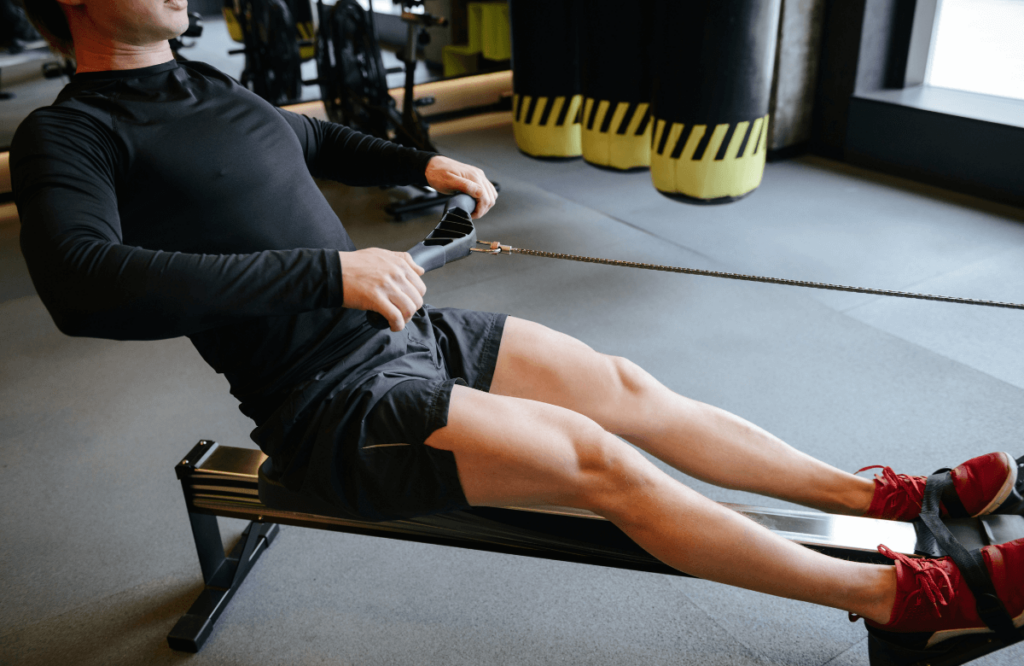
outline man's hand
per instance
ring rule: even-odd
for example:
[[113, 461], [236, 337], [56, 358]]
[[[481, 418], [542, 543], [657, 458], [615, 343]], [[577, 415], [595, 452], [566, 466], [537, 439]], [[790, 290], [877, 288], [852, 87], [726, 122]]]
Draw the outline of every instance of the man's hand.
[[339, 252], [342, 272], [344, 307], [377, 312], [388, 320], [391, 330], [395, 332], [401, 331], [414, 314], [422, 305], [426, 287], [421, 278], [424, 270], [414, 262], [408, 253], [390, 251], [377, 248], [370, 248], [351, 252]]
[[474, 198], [477, 203], [472, 215], [473, 220], [483, 216], [495, 203], [498, 195], [493, 185], [486, 177], [483, 171], [479, 168], [464, 164], [443, 156], [438, 155], [431, 158], [428, 163], [425, 174], [429, 185], [440, 192], [448, 194], [455, 192], [462, 192]]

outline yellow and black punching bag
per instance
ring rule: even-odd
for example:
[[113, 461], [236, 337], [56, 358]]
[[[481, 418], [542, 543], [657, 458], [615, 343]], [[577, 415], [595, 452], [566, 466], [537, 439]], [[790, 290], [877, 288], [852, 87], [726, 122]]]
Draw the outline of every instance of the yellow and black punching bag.
[[582, 107], [578, 62], [579, 0], [510, 0], [509, 8], [512, 40], [513, 100], [513, 126], [516, 143], [522, 152], [532, 157], [555, 158], [572, 158], [581, 156], [580, 114]]
[[637, 0], [627, 3], [616, 0], [586, 0], [583, 6], [580, 42], [580, 67], [583, 98], [582, 128], [582, 152], [584, 160], [595, 165], [620, 170], [649, 167], [650, 162], [651, 122], [650, 109], [651, 87], [651, 40], [653, 0]]
[[652, 96], [653, 134], [651, 148], [651, 175], [654, 186], [665, 195], [692, 203], [723, 203], [739, 199], [757, 188], [763, 175], [769, 117], [768, 112], [781, 0], [703, 0], [699, 2], [680, 2], [676, 0], [655, 0]]

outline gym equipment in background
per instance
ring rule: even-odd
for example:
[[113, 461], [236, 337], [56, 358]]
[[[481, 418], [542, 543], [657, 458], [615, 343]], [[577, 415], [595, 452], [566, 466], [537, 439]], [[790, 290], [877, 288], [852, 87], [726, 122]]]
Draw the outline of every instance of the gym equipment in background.
[[722, 203], [736, 200], [752, 192], [761, 182], [765, 161], [769, 103], [781, 0], [707, 0], [691, 3], [656, 0], [654, 17], [652, 115], [655, 121], [650, 165], [653, 184], [662, 194], [692, 203]]
[[[413, 88], [419, 47], [430, 42], [426, 27], [447, 25], [446, 18], [410, 11], [424, 0], [393, 0], [402, 6], [402, 20], [408, 27], [405, 47], [399, 54], [402, 65], [390, 68], [384, 67], [372, 11], [367, 11], [355, 0], [340, 0], [331, 6], [317, 0], [314, 6], [309, 0], [225, 0], [224, 13], [231, 36], [246, 46], [230, 53], [244, 53], [246, 60], [241, 83], [276, 106], [299, 98], [302, 84], [319, 86], [328, 118], [364, 133], [424, 151], [439, 152], [430, 139], [428, 128], [417, 109], [434, 103], [434, 97], [415, 98]], [[421, 188], [425, 194], [389, 204], [385, 209], [392, 218], [401, 220], [445, 203], [452, 196], [439, 193], [430, 188]], [[405, 72], [404, 94], [401, 111], [388, 90], [386, 74]], [[315, 57], [318, 75], [313, 81], [302, 81], [300, 62]]]
[[511, 56], [511, 43], [509, 21], [509, 8], [507, 2], [490, 2], [470, 2], [466, 3], [467, 35], [467, 44], [449, 44], [443, 47], [442, 54], [444, 77], [447, 78], [480, 72], [497, 71], [507, 69]]
[[[388, 69], [384, 67], [372, 12], [364, 10], [356, 0], [340, 0], [330, 9], [317, 0], [320, 22], [317, 46], [318, 81], [329, 118], [363, 132], [409, 147], [431, 152], [440, 152], [430, 140], [428, 127], [417, 109], [434, 103], [434, 97], [415, 98], [413, 89], [418, 47], [430, 43], [426, 27], [447, 25], [447, 19], [426, 13], [413, 13], [410, 9], [422, 4], [422, 0], [396, 0], [402, 7], [402, 19], [407, 25], [406, 45], [399, 57], [403, 65]], [[439, 193], [430, 188], [422, 188], [426, 194], [405, 200], [393, 202], [385, 207], [385, 212], [396, 220], [402, 220], [447, 202], [453, 195]], [[405, 71], [403, 99], [401, 113], [387, 88], [386, 75]]]
[[647, 168], [650, 164], [651, 124], [650, 120], [651, 56], [649, 37], [652, 31], [653, 0], [636, 0], [630, 3], [623, 3], [616, 0], [588, 0], [585, 11], [581, 13], [580, 58], [581, 87], [584, 101], [582, 116], [582, 156], [589, 164], [620, 170]]
[[[329, 9], [320, 0], [316, 1], [321, 17], [321, 27], [317, 41], [318, 81], [328, 116], [332, 121], [348, 125], [354, 129], [410, 147], [433, 152], [439, 152], [430, 140], [427, 126], [416, 109], [434, 103], [434, 98], [414, 99], [413, 86], [419, 46], [430, 42], [426, 27], [447, 25], [447, 19], [426, 13], [414, 13], [409, 11], [423, 0], [402, 0], [402, 20], [407, 24], [407, 38], [405, 47], [399, 55], [402, 65], [391, 68], [384, 67], [373, 14], [365, 9], [355, 0], [340, 0]], [[388, 91], [386, 74], [405, 72], [404, 95], [401, 113]]]
[[[562, 507], [498, 508], [475, 507], [466, 510], [384, 522], [369, 522], [346, 513], [308, 493], [291, 491], [266, 477], [267, 456], [258, 450], [223, 446], [203, 439], [174, 468], [181, 483], [205, 587], [195, 602], [168, 635], [168, 644], [174, 650], [197, 653], [210, 636], [219, 617], [260, 558], [280, 533], [280, 524], [563, 561], [682, 576], [687, 576], [650, 556], [609, 521], [591, 512]], [[898, 553], [937, 556], [936, 542], [925, 523], [907, 523], [826, 514], [814, 511], [726, 505], [783, 537], [827, 555], [855, 561], [890, 564], [875, 548], [882, 542]], [[871, 666], [954, 666], [1007, 646], [1006, 641], [991, 633], [947, 639], [930, 650], [901, 652], [872, 638]], [[970, 549], [1024, 538], [1024, 516], [995, 514], [978, 519], [947, 519], [943, 521], [957, 542]], [[250, 521], [231, 553], [225, 553], [216, 517], [221, 516]], [[1020, 478], [1012, 500], [1019, 503], [1024, 484], [1024, 457], [1017, 460]]]
[[314, 44], [312, 37], [316, 29], [312, 9], [307, 0], [226, 0], [222, 9], [231, 38], [243, 44], [243, 48], [228, 52], [232, 54], [245, 54], [245, 63], [240, 82], [259, 96], [276, 105], [298, 100], [301, 94], [301, 61], [312, 57]]
[[577, 0], [510, 0], [509, 8], [512, 40], [513, 100], [513, 130], [518, 148], [528, 156], [544, 158], [574, 158], [582, 155], [580, 118], [582, 107], [582, 97], [580, 88], [578, 42], [581, 7]]

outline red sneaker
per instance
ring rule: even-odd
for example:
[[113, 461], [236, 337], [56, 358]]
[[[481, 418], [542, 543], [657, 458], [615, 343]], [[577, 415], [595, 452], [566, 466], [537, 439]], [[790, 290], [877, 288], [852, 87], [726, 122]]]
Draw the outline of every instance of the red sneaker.
[[[897, 580], [896, 599], [890, 620], [886, 625], [866, 620], [867, 626], [878, 631], [902, 634], [915, 634], [916, 649], [926, 649], [950, 638], [971, 634], [991, 633], [991, 629], [981, 620], [977, 612], [975, 597], [962, 578], [959, 570], [949, 557], [938, 559], [920, 559], [893, 552], [884, 546], [879, 546], [879, 552], [895, 561]], [[981, 548], [982, 556], [996, 592], [1018, 629], [1024, 626], [1024, 538], [1009, 543]], [[851, 613], [851, 620], [857, 619]]]
[[[1000, 452], [974, 458], [951, 470], [953, 486], [966, 514], [972, 517], [987, 515], [997, 510], [1013, 494], [1018, 478], [1018, 464], [1010, 454]], [[877, 465], [860, 469], [857, 473], [872, 469], [882, 468], [881, 474], [875, 476], [875, 492], [866, 517], [891, 520], [912, 521], [919, 516], [926, 481], [926, 477], [897, 474], [889, 467]], [[950, 508], [943, 503], [942, 514], [947, 516]], [[961, 513], [955, 507], [953, 513]]]

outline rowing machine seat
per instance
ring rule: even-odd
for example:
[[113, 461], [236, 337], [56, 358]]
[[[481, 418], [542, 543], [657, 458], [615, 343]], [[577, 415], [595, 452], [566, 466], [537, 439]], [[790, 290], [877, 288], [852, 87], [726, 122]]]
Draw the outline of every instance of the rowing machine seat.
[[270, 478], [270, 473], [272, 469], [271, 459], [267, 458], [260, 466], [258, 472], [258, 495], [261, 503], [268, 508], [298, 513], [332, 517], [350, 520], [361, 520], [359, 517], [315, 496], [311, 493], [298, 492], [290, 490], [280, 483]]

